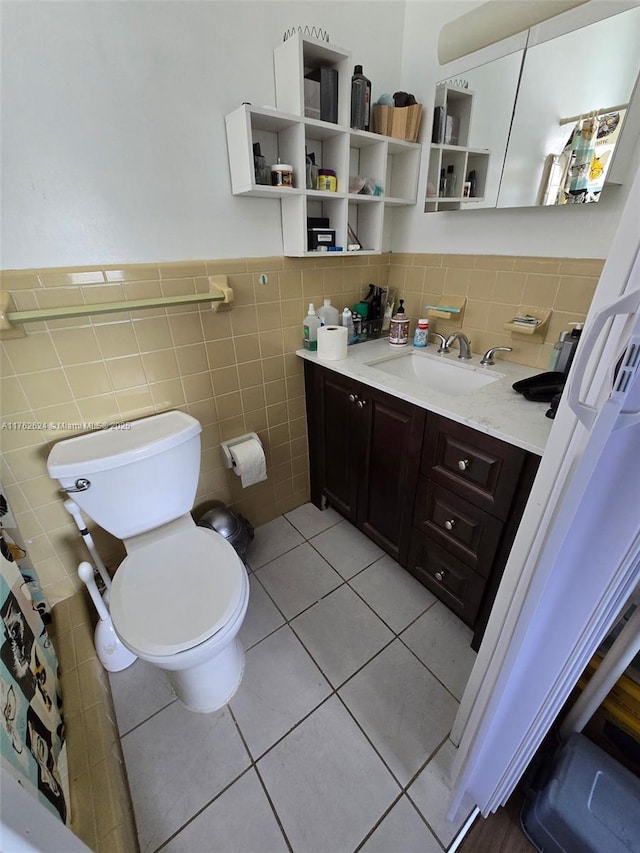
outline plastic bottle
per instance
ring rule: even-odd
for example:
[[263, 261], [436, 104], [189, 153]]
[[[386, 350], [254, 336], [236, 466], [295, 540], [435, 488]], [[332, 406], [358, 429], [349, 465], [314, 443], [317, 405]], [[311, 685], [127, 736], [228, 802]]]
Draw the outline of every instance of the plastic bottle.
[[311, 351], [317, 351], [317, 331], [321, 324], [320, 318], [316, 315], [313, 303], [309, 303], [308, 313], [303, 322], [303, 338], [304, 348]]
[[469, 197], [473, 198], [476, 197], [477, 191], [477, 179], [475, 170], [471, 170], [468, 175], [468, 181], [470, 185]]
[[568, 336], [563, 341], [556, 367], [557, 371], [567, 374], [571, 366], [583, 327], [583, 323], [569, 323], [574, 327]]
[[317, 316], [320, 318], [322, 325], [338, 325], [340, 316], [338, 310], [331, 305], [331, 299], [324, 299], [324, 304], [317, 312]]
[[413, 347], [426, 347], [428, 344], [428, 340], [429, 320], [426, 318], [422, 318], [418, 320], [418, 325], [414, 334]]
[[447, 167], [446, 184], [446, 198], [456, 198], [456, 189], [457, 177], [454, 169], [454, 165], [450, 165]]
[[552, 372], [557, 370], [556, 369], [558, 361], [564, 340], [569, 336], [569, 332], [565, 331], [560, 333], [558, 340], [555, 343], [551, 354], [548, 366], [548, 370]]
[[351, 86], [351, 128], [368, 131], [370, 127], [371, 81], [363, 75], [363, 70], [361, 65], [355, 65]]
[[440, 178], [439, 182], [438, 193], [439, 197], [446, 197], [446, 176], [445, 169], [440, 169]]
[[315, 152], [310, 154], [306, 154], [306, 189], [316, 189], [318, 180], [318, 167], [315, 162]]
[[353, 338], [353, 331], [354, 329], [353, 324], [352, 313], [349, 308], [345, 307], [340, 317], [341, 325], [345, 326], [348, 330], [348, 343], [351, 343], [351, 339]]

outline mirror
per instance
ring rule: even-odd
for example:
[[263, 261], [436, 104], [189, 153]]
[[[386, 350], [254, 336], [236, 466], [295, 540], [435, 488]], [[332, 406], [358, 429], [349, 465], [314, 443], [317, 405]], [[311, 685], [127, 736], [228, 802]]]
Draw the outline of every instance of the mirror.
[[[595, 202], [599, 200], [617, 143], [623, 133], [626, 114], [639, 75], [640, 7], [636, 7], [476, 67], [441, 82], [436, 89], [432, 143], [430, 151], [425, 211], [518, 207]], [[450, 197], [447, 177], [450, 166], [455, 176], [455, 197]], [[469, 175], [473, 171], [479, 185], [469, 199]], [[438, 128], [438, 106], [444, 103], [445, 121]], [[446, 125], [446, 113], [453, 113], [453, 127]], [[463, 102], [465, 117], [456, 116]], [[456, 138], [456, 125], [465, 129]]]
[[[445, 126], [432, 139], [425, 210], [494, 208], [497, 203], [501, 177], [524, 51], [520, 50], [500, 58], [476, 67], [458, 77], [448, 79], [439, 84], [436, 93], [436, 110], [440, 104], [445, 114]], [[452, 165], [458, 178], [453, 193], [442, 184], [441, 173], [444, 169], [446, 183], [447, 170]], [[465, 184], [474, 172], [478, 187], [469, 188], [469, 201], [465, 197]], [[446, 116], [453, 122], [452, 126], [446, 127]], [[498, 90], [502, 93], [498, 100], [494, 95]]]
[[586, 203], [599, 200], [610, 164], [639, 71], [638, 48], [640, 41], [640, 8], [634, 8], [527, 49], [524, 61], [497, 203], [498, 207], [520, 207], [547, 204]]

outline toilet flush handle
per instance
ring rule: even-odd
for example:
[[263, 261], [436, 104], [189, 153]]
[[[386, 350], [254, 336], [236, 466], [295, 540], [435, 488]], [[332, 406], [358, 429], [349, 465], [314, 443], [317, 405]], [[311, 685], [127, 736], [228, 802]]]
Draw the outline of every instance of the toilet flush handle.
[[80, 478], [76, 480], [74, 487], [63, 487], [63, 491], [69, 494], [74, 493], [85, 491], [89, 488], [91, 484], [89, 480], [84, 478]]

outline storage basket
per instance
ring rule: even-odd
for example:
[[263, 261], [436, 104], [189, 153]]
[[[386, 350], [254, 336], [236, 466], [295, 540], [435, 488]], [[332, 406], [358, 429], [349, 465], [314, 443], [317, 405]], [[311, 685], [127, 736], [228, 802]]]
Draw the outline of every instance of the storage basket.
[[417, 141], [422, 115], [422, 107], [419, 103], [405, 107], [393, 107], [385, 105], [373, 105], [373, 116], [374, 132], [383, 135], [414, 142]]

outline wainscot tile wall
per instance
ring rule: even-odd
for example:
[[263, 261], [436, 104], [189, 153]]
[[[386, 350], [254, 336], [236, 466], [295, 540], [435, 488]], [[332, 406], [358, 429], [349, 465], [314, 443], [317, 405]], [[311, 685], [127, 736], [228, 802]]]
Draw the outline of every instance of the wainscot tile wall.
[[[446, 296], [461, 296], [467, 299], [462, 325], [439, 319], [431, 321], [429, 329], [447, 335], [461, 328], [470, 339], [473, 353], [482, 353], [493, 346], [511, 346], [514, 352], [498, 354], [508, 360], [546, 370], [553, 346], [561, 331], [570, 329], [569, 322], [584, 322], [603, 266], [604, 260], [513, 256], [416, 254], [391, 254], [388, 284], [404, 296], [407, 314], [415, 319], [424, 314], [424, 304], [437, 305], [447, 304]], [[511, 320], [519, 306], [552, 310], [550, 322], [538, 335], [512, 334], [504, 329], [504, 323]]]
[[[46, 473], [46, 459], [53, 442], [93, 427], [179, 407], [202, 422], [202, 466], [196, 508], [218, 498], [245, 514], [256, 527], [308, 501], [308, 461], [302, 364], [294, 354], [301, 344], [301, 325], [309, 301], [319, 305], [327, 296], [338, 309], [358, 301], [370, 283], [390, 286], [404, 296], [412, 332], [425, 304], [442, 304], [448, 294], [468, 297], [462, 326], [477, 354], [494, 345], [513, 346], [510, 360], [546, 369], [553, 342], [568, 323], [584, 321], [603, 262], [595, 260], [464, 255], [386, 254], [375, 256], [311, 259], [271, 258], [11, 271], [2, 273], [2, 289], [11, 293], [16, 311], [207, 291], [207, 275], [226, 274], [236, 297], [231, 310], [215, 312], [209, 307], [181, 306], [28, 324], [25, 337], [2, 341], [1, 479], [51, 605], [72, 596], [81, 586], [76, 574], [78, 562], [86, 556], [77, 530], [65, 510], [57, 485]], [[266, 448], [268, 481], [243, 490], [238, 477], [223, 467], [219, 441], [256, 430]], [[544, 337], [508, 334], [503, 327], [520, 304], [554, 310]], [[115, 567], [123, 555], [122, 545], [95, 526], [91, 532], [106, 563]], [[434, 320], [431, 329], [447, 334], [459, 326]], [[264, 286], [257, 281], [263, 272], [269, 279]]]
[[[1, 479], [51, 605], [73, 595], [81, 585], [76, 573], [79, 561], [87, 558], [84, 546], [54, 481], [47, 475], [46, 458], [55, 441], [107, 424], [177, 408], [195, 416], [203, 425], [201, 473], [195, 508], [215, 498], [230, 504], [258, 526], [306, 502], [309, 490], [306, 421], [302, 363], [294, 351], [300, 348], [302, 323], [309, 301], [319, 306], [325, 296], [341, 308], [358, 300], [369, 282], [386, 285], [389, 259], [388, 255], [314, 259], [269, 258], [110, 267], [9, 271], [1, 274], [2, 289], [12, 295], [15, 311], [186, 294], [209, 290], [207, 275], [226, 274], [235, 298], [232, 309], [214, 312], [210, 306], [178, 306], [25, 324], [26, 337], [2, 340]], [[267, 458], [267, 481], [243, 490], [239, 478], [224, 467], [219, 441], [251, 431], [259, 433]], [[90, 528], [97, 547], [108, 566], [116, 566], [124, 554], [121, 543], [94, 526]], [[269, 280], [264, 286], [257, 281], [263, 272]]]

